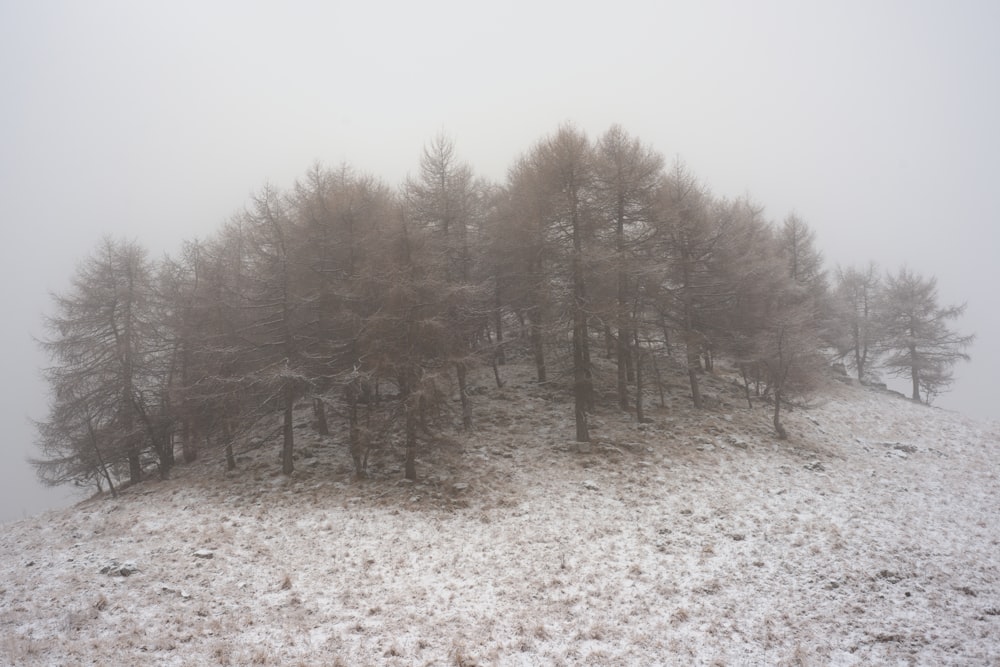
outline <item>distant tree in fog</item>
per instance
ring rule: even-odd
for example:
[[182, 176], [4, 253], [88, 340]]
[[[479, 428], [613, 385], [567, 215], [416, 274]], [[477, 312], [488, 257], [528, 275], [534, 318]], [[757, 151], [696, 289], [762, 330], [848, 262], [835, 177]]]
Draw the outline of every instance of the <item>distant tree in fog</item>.
[[953, 382], [952, 368], [958, 361], [971, 359], [966, 351], [974, 340], [974, 335], [962, 335], [949, 327], [949, 322], [957, 319], [964, 313], [965, 305], [941, 307], [938, 302], [936, 277], [925, 278], [904, 267], [896, 273], [887, 276], [881, 302], [879, 321], [883, 336], [880, 348], [886, 355], [883, 364], [889, 374], [898, 377], [907, 377], [911, 380], [913, 401], [920, 401], [922, 396], [929, 403]]
[[834, 300], [839, 322], [842, 327], [839, 346], [846, 360], [854, 370], [859, 381], [867, 380], [874, 364], [880, 335], [877, 308], [878, 299], [882, 284], [878, 266], [872, 261], [863, 269], [852, 267], [845, 269], [838, 269]]
[[[43, 457], [33, 462], [42, 480], [52, 483], [90, 479], [99, 483], [123, 476], [126, 470], [132, 484], [142, 479], [142, 455], [148, 448], [162, 449], [168, 444], [156, 437], [158, 429], [152, 428], [159, 392], [154, 391], [156, 375], [153, 367], [157, 340], [152, 302], [152, 272], [144, 249], [134, 243], [107, 238], [80, 265], [67, 292], [53, 295], [56, 312], [44, 320], [48, 336], [39, 342], [53, 364], [44, 370], [51, 397], [48, 418], [38, 424], [39, 444]], [[161, 454], [160, 465], [169, 464]]]

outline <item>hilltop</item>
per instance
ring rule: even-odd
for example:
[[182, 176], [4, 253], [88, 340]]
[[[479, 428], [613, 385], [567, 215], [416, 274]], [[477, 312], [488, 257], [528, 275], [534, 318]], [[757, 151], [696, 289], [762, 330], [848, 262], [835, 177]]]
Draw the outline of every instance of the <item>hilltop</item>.
[[649, 425], [605, 406], [593, 418], [594, 449], [580, 454], [572, 442], [572, 400], [568, 393], [532, 383], [528, 367], [507, 366], [505, 387], [497, 389], [488, 368], [470, 376], [475, 395], [473, 431], [446, 433], [418, 458], [419, 482], [402, 481], [402, 462], [390, 447], [374, 458], [370, 480], [354, 480], [344, 434], [314, 435], [306, 406], [296, 413], [298, 458], [293, 476], [282, 476], [276, 440], [239, 450], [237, 470], [227, 473], [221, 451], [209, 450], [197, 464], [177, 466], [166, 481], [151, 480], [125, 489], [119, 498], [95, 497], [74, 507], [3, 526], [0, 555], [0, 664], [324, 665], [989, 664], [1000, 659], [1000, 450], [1000, 428], [855, 385], [832, 383], [785, 417], [790, 439], [775, 440], [763, 405], [750, 411], [726, 378], [706, 378], [708, 408], [694, 412], [680, 390], [648, 406]]

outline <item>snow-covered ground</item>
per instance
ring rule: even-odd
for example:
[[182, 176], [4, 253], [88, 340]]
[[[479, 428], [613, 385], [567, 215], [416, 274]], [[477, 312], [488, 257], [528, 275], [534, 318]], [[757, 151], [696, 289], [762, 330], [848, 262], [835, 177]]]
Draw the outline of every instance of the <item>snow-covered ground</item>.
[[527, 369], [507, 368], [510, 384], [497, 390], [484, 374], [475, 405], [476, 429], [467, 436], [456, 433], [420, 459], [418, 484], [399, 483], [399, 467], [387, 454], [371, 481], [353, 481], [341, 435], [325, 438], [297, 429], [302, 454], [292, 479], [280, 477], [276, 445], [245, 452], [235, 473], [226, 474], [218, 451], [192, 466], [179, 466], [169, 481], [150, 481], [129, 489], [118, 499], [94, 498], [70, 509], [3, 526], [0, 541], [0, 663], [14, 665], [251, 665], [979, 665], [1000, 664], [1000, 427], [837, 382], [816, 398], [816, 407], [787, 414], [788, 442], [774, 440], [763, 405], [750, 412], [724, 381], [708, 387], [713, 406], [699, 414], [689, 410], [679, 390], [666, 408], [650, 405], [651, 424], [639, 426], [627, 415], [603, 409], [595, 419], [596, 447], [587, 455], [572, 447], [572, 413], [563, 394], [532, 385]]

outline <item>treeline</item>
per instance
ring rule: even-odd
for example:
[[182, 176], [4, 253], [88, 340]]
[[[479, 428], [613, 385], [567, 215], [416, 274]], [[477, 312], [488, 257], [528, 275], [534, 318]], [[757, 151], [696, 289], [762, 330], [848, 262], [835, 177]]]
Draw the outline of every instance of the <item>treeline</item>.
[[[311, 400], [318, 429], [327, 430], [327, 410], [333, 405], [347, 424], [349, 446], [357, 474], [364, 475], [371, 446], [392, 434], [404, 445], [406, 478], [415, 478], [417, 448], [443, 419], [472, 427], [474, 413], [467, 381], [469, 369], [491, 365], [498, 386], [511, 345], [530, 356], [539, 382], [568, 382], [572, 389], [577, 442], [589, 442], [588, 417], [598, 405], [593, 358], [598, 354], [614, 361], [614, 400], [643, 420], [644, 374], [664, 350], [683, 359], [694, 408], [703, 407], [699, 379], [722, 356], [739, 370], [749, 403], [761, 396], [768, 400], [776, 433], [785, 437], [780, 411], [788, 397], [812, 386], [833, 360], [842, 359], [867, 381], [878, 368], [912, 377], [914, 399], [933, 396], [949, 383], [951, 367], [972, 341], [945, 326], [962, 308], [939, 308], [933, 282], [904, 269], [883, 279], [875, 268], [839, 270], [831, 287], [811, 229], [794, 214], [775, 226], [751, 200], [717, 198], [679, 162], [667, 168], [659, 153], [615, 125], [594, 142], [569, 124], [538, 141], [511, 166], [503, 185], [478, 179], [445, 136], [432, 141], [421, 156], [418, 174], [396, 189], [351, 169], [314, 167], [286, 193], [267, 187], [208, 240], [186, 242], [180, 253], [155, 262], [134, 242], [106, 239], [80, 266], [68, 291], [56, 295], [42, 345], [53, 361], [45, 373], [52, 394], [48, 418], [38, 423], [41, 456], [33, 462], [45, 483], [91, 483], [113, 490], [121, 480], [137, 482], [152, 461], [164, 476], [175, 463], [175, 441], [185, 461], [193, 461], [205, 441], [223, 446], [233, 467], [233, 440], [280, 422], [283, 473], [293, 472], [293, 407]], [[461, 417], [448, 409], [457, 390]]]

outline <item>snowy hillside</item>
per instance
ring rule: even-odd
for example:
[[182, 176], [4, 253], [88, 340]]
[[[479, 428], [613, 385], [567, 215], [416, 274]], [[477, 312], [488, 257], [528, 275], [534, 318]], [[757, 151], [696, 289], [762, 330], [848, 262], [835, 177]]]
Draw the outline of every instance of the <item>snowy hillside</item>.
[[291, 480], [280, 476], [277, 444], [243, 452], [237, 472], [226, 474], [219, 451], [205, 454], [216, 462], [177, 467], [169, 481], [149, 481], [125, 491], [120, 499], [96, 498], [67, 510], [4, 526], [0, 542], [0, 665], [138, 664], [175, 665], [869, 665], [874, 664], [977, 665], [1000, 664], [1000, 428], [868, 390], [835, 384], [815, 399], [816, 407], [787, 414], [788, 442], [774, 440], [763, 407], [750, 411], [722, 381], [715, 383], [712, 408], [694, 414], [679, 391], [666, 408], [648, 407], [654, 423], [638, 426], [630, 416], [604, 410], [595, 419], [596, 448], [587, 455], [570, 446], [572, 410], [563, 395], [532, 385], [525, 370], [509, 369], [510, 383], [501, 390], [481, 376], [474, 433], [456, 434], [418, 462], [422, 482], [406, 484], [389, 456], [368, 482], [353, 481], [343, 437], [315, 437], [307, 427], [296, 430], [301, 456]]

